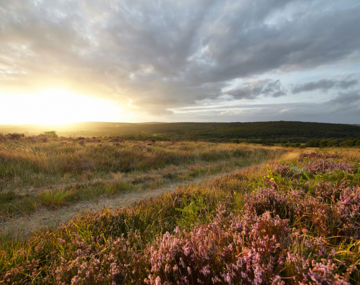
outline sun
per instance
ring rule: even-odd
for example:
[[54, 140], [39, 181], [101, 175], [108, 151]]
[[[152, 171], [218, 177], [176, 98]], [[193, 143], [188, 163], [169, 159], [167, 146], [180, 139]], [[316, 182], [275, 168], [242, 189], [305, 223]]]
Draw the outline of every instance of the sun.
[[125, 110], [113, 101], [96, 97], [78, 94], [65, 89], [47, 89], [34, 94], [16, 94], [6, 95], [0, 94], [0, 124], [27, 124], [50, 125], [62, 125], [79, 122], [94, 121], [103, 121], [114, 122], [124, 120]]

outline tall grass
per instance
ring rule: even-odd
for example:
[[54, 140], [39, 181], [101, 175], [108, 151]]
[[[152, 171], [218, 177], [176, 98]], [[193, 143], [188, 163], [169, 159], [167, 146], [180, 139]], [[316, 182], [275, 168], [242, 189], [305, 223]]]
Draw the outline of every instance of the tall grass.
[[22, 284], [27, 283], [126, 284], [268, 284], [357, 284], [360, 280], [360, 245], [359, 241], [360, 233], [360, 160], [351, 155], [310, 153], [302, 155], [299, 159], [278, 164], [253, 167], [203, 185], [187, 187], [170, 194], [166, 194], [155, 200], [143, 201], [128, 208], [84, 214], [55, 230], [36, 233], [27, 241], [17, 243], [4, 239], [0, 257], [0, 279], [3, 283]]
[[234, 144], [219, 144], [199, 142], [158, 142], [124, 141], [118, 142], [111, 139], [92, 139], [48, 138], [44, 140], [35, 140], [30, 137], [22, 137], [15, 140], [6, 140], [0, 143], [0, 217], [7, 218], [17, 215], [24, 215], [35, 211], [42, 207], [55, 209], [85, 200], [97, 199], [101, 196], [110, 196], [128, 190], [154, 189], [168, 184], [192, 180], [198, 177], [229, 171], [237, 167], [247, 166], [277, 157], [286, 151], [284, 149]]
[[251, 159], [258, 155], [268, 157], [272, 151], [266, 148], [233, 144], [198, 143], [190, 142], [159, 142], [153, 143], [138, 141], [130, 141], [114, 142], [110, 139], [90, 139], [78, 140], [66, 138], [54, 138], [44, 141], [34, 141], [29, 138], [25, 137], [18, 140], [0, 142], [0, 189], [13, 189], [17, 187], [33, 186], [37, 187], [62, 182], [108, 176], [114, 172], [120, 172], [127, 173], [137, 171], [146, 171], [163, 168], [169, 165], [187, 165], [202, 162], [211, 162], [233, 158], [247, 158]]

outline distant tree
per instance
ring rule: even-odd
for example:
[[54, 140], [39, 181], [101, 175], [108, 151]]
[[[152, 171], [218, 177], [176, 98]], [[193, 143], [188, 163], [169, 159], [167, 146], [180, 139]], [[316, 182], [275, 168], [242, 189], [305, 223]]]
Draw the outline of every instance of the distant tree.
[[319, 140], [317, 139], [312, 139], [308, 141], [307, 141], [305, 145], [307, 147], [319, 147]]
[[340, 146], [345, 147], [349, 147], [354, 146], [354, 141], [356, 141], [352, 139], [348, 139], [343, 141], [340, 143]]
[[326, 139], [321, 139], [319, 143], [319, 147], [327, 147], [328, 145], [328, 140]]

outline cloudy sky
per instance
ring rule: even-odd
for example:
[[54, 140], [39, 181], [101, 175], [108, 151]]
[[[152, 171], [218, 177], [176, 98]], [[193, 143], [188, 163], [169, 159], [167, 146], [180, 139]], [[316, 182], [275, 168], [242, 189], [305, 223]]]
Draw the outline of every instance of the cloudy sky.
[[246, 121], [291, 120], [350, 123], [360, 123], [360, 1], [302, 0], [296, 1], [274, 0], [186, 0], [177, 1], [101, 0], [58, 1], [54, 0], [0, 0], [0, 123], [44, 122], [48, 119], [71, 118], [78, 120], [148, 121]]

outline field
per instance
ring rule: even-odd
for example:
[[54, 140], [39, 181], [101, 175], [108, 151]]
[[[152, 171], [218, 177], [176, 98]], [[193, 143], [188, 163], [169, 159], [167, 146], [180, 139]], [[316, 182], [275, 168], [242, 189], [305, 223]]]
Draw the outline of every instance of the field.
[[0, 143], [0, 218], [2, 222], [0, 233], [8, 233], [12, 231], [21, 236], [29, 230], [47, 226], [53, 226], [70, 218], [81, 210], [89, 208], [94, 209], [129, 204], [137, 197], [146, 197], [173, 190], [180, 184], [185, 184], [218, 174], [230, 172], [237, 168], [259, 163], [276, 157], [286, 152], [280, 148], [256, 147], [248, 145], [183, 142], [128, 141], [115, 138], [63, 138], [37, 136], [33, 137], [24, 137], [8, 138]]
[[[244, 144], [179, 141], [127, 140], [120, 138], [60, 138], [47, 136], [21, 137], [3, 139], [0, 145], [0, 178], [1, 183], [0, 202], [2, 230], [0, 242], [0, 284], [267, 284], [358, 284], [360, 280], [360, 153], [359, 148], [309, 149], [270, 147]], [[43, 229], [34, 225], [33, 217], [44, 217], [44, 215], [65, 216], [56, 223], [49, 221]], [[121, 198], [137, 195], [136, 203], [120, 203]]]

